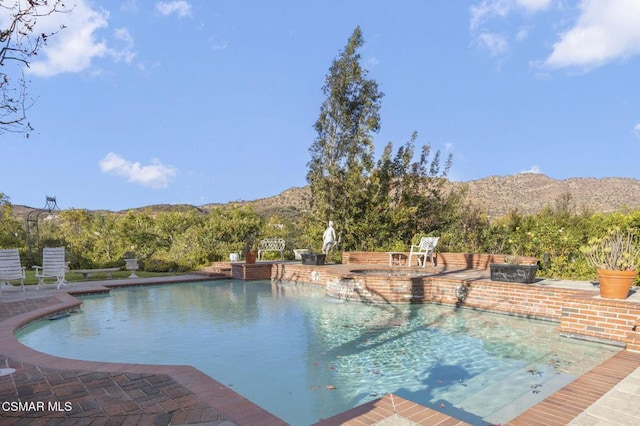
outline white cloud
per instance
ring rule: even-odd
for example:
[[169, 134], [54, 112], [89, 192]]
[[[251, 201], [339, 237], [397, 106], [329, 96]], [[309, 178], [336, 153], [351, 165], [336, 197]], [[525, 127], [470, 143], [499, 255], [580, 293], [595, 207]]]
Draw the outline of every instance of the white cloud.
[[190, 3], [184, 0], [178, 0], [174, 1], [162, 2], [157, 2], [155, 5], [157, 10], [164, 16], [168, 16], [175, 13], [178, 17], [182, 17], [191, 16], [192, 7]]
[[533, 165], [530, 169], [519, 172], [521, 174], [540, 174], [542, 173], [540, 167], [536, 165]]
[[521, 27], [516, 34], [515, 37], [516, 40], [521, 42], [526, 40], [529, 36], [529, 34], [530, 28], [525, 26], [526, 27]]
[[470, 7], [470, 30], [477, 46], [489, 51], [491, 55], [496, 56], [506, 53], [509, 49], [509, 39], [514, 38], [518, 41], [522, 41], [529, 37], [529, 27], [520, 27], [515, 35], [511, 36], [503, 33], [498, 33], [487, 29], [489, 22], [496, 19], [503, 19], [514, 13], [530, 15], [547, 9], [552, 6], [554, 0], [483, 0]]
[[580, 14], [575, 25], [560, 36], [560, 40], [554, 44], [552, 53], [544, 60], [544, 65], [550, 68], [581, 67], [596, 67], [616, 59], [623, 59], [640, 53], [640, 0], [582, 0], [580, 4]]
[[484, 0], [478, 4], [471, 6], [470, 10], [471, 14], [471, 18], [470, 27], [472, 31], [478, 30], [483, 23], [490, 19], [498, 17], [503, 18], [512, 13], [518, 11], [530, 14], [546, 10], [553, 4], [553, 0]]
[[94, 58], [110, 57], [115, 60], [129, 63], [135, 55], [132, 50], [133, 40], [127, 30], [122, 28], [116, 30], [114, 36], [116, 42], [123, 45], [119, 48], [114, 48], [110, 46], [107, 40], [98, 37], [97, 32], [108, 27], [109, 12], [102, 9], [95, 9], [85, 0], [77, 0], [72, 9], [64, 13], [55, 13], [49, 16], [41, 18], [38, 22], [38, 31], [44, 33], [57, 32], [42, 49], [39, 55], [41, 59], [31, 63], [28, 71], [39, 76], [51, 76], [67, 72], [72, 73], [81, 72], [91, 67]]
[[640, 123], [637, 123], [633, 129], [634, 134], [639, 138], [640, 138]]
[[515, 3], [520, 7], [524, 9], [528, 12], [533, 13], [541, 11], [546, 10], [552, 5], [553, 1], [551, 0], [516, 0]]
[[164, 188], [168, 186], [170, 181], [177, 173], [177, 169], [163, 164], [157, 159], [152, 159], [150, 165], [142, 165], [138, 162], [133, 162], [125, 159], [117, 154], [110, 152], [99, 162], [100, 169], [104, 172], [109, 174], [126, 178], [128, 182], [136, 183], [145, 186], [153, 188]]
[[495, 33], [487, 32], [483, 32], [477, 36], [477, 41], [479, 46], [487, 50], [494, 56], [502, 54], [509, 50], [509, 46], [507, 40], [503, 35]]
[[121, 4], [120, 6], [120, 10], [124, 12], [135, 12], [139, 9], [138, 8], [137, 0], [124, 0]]
[[208, 43], [211, 49], [214, 50], [225, 50], [228, 46], [228, 42], [225, 40], [220, 40], [217, 36], [213, 36], [208, 39]]
[[118, 40], [123, 46], [119, 49], [109, 49], [109, 53], [112, 58], [117, 61], [123, 61], [128, 64], [132, 62], [135, 56], [135, 52], [133, 50], [134, 43], [134, 39], [126, 28], [119, 28], [114, 31], [114, 39]]

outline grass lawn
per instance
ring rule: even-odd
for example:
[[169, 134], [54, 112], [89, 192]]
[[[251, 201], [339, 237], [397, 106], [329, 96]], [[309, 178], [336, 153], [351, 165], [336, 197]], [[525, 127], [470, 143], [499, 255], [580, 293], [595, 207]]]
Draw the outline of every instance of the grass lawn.
[[[65, 278], [67, 282], [79, 282], [102, 281], [109, 280], [104, 273], [95, 273], [90, 277], [85, 279], [81, 274], [75, 273], [67, 272]], [[181, 275], [185, 273], [160, 273], [140, 271], [136, 271], [136, 275], [141, 278], [166, 276]], [[26, 273], [25, 285], [34, 285], [38, 283], [38, 280], [35, 276], [35, 271], [31, 270], [27, 270]], [[123, 271], [112, 272], [112, 279], [124, 279], [130, 277], [130, 272], [123, 270]], [[55, 278], [48, 278], [44, 281], [49, 284], [55, 283]], [[20, 282], [12, 281], [11, 284], [15, 285], [19, 285]]]

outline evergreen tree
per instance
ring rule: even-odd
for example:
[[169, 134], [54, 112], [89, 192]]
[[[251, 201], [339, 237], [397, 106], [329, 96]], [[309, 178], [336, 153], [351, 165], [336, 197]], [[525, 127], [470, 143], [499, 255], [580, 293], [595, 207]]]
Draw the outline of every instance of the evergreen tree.
[[336, 222], [339, 241], [343, 250], [357, 249], [357, 230], [358, 220], [365, 213], [367, 196], [365, 188], [374, 166], [374, 148], [372, 134], [378, 132], [380, 127], [380, 119], [379, 112], [383, 95], [379, 90], [376, 80], [366, 78], [368, 73], [361, 65], [359, 50], [364, 44], [361, 30], [357, 26], [344, 49], [332, 63], [322, 90], [326, 97], [321, 107], [320, 115], [315, 124], [317, 136], [310, 149], [311, 159], [308, 166], [307, 180], [310, 184], [313, 206], [320, 220], [326, 222], [331, 219]]

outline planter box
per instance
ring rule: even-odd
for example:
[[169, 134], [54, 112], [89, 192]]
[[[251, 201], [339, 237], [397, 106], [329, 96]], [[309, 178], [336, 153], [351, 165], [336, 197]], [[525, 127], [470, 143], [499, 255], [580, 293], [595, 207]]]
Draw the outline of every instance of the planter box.
[[539, 265], [525, 265], [499, 264], [493, 263], [490, 264], [491, 278], [492, 281], [497, 281], [519, 283], [533, 283], [535, 280], [535, 276]]
[[309, 253], [307, 254], [303, 254], [301, 255], [302, 259], [302, 264], [305, 265], [324, 265], [325, 261], [326, 255], [322, 254], [317, 254]]
[[295, 249], [293, 250], [294, 254], [294, 259], [297, 260], [302, 260], [302, 256], [308, 254], [313, 254], [312, 250], [308, 249]]

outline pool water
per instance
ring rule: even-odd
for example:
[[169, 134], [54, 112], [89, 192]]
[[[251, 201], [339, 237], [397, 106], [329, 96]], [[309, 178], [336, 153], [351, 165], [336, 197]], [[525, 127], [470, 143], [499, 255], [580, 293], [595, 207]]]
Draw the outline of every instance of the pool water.
[[504, 423], [617, 352], [619, 348], [563, 338], [556, 331], [557, 324], [436, 305], [387, 305], [346, 302], [326, 297], [323, 289], [303, 285], [234, 281], [210, 282], [113, 289], [109, 295], [83, 297], [82, 313], [52, 321], [42, 321], [21, 330], [17, 337], [23, 343], [37, 350], [61, 357], [98, 361], [192, 365], [293, 425], [308, 425], [391, 392], [473, 424]]

